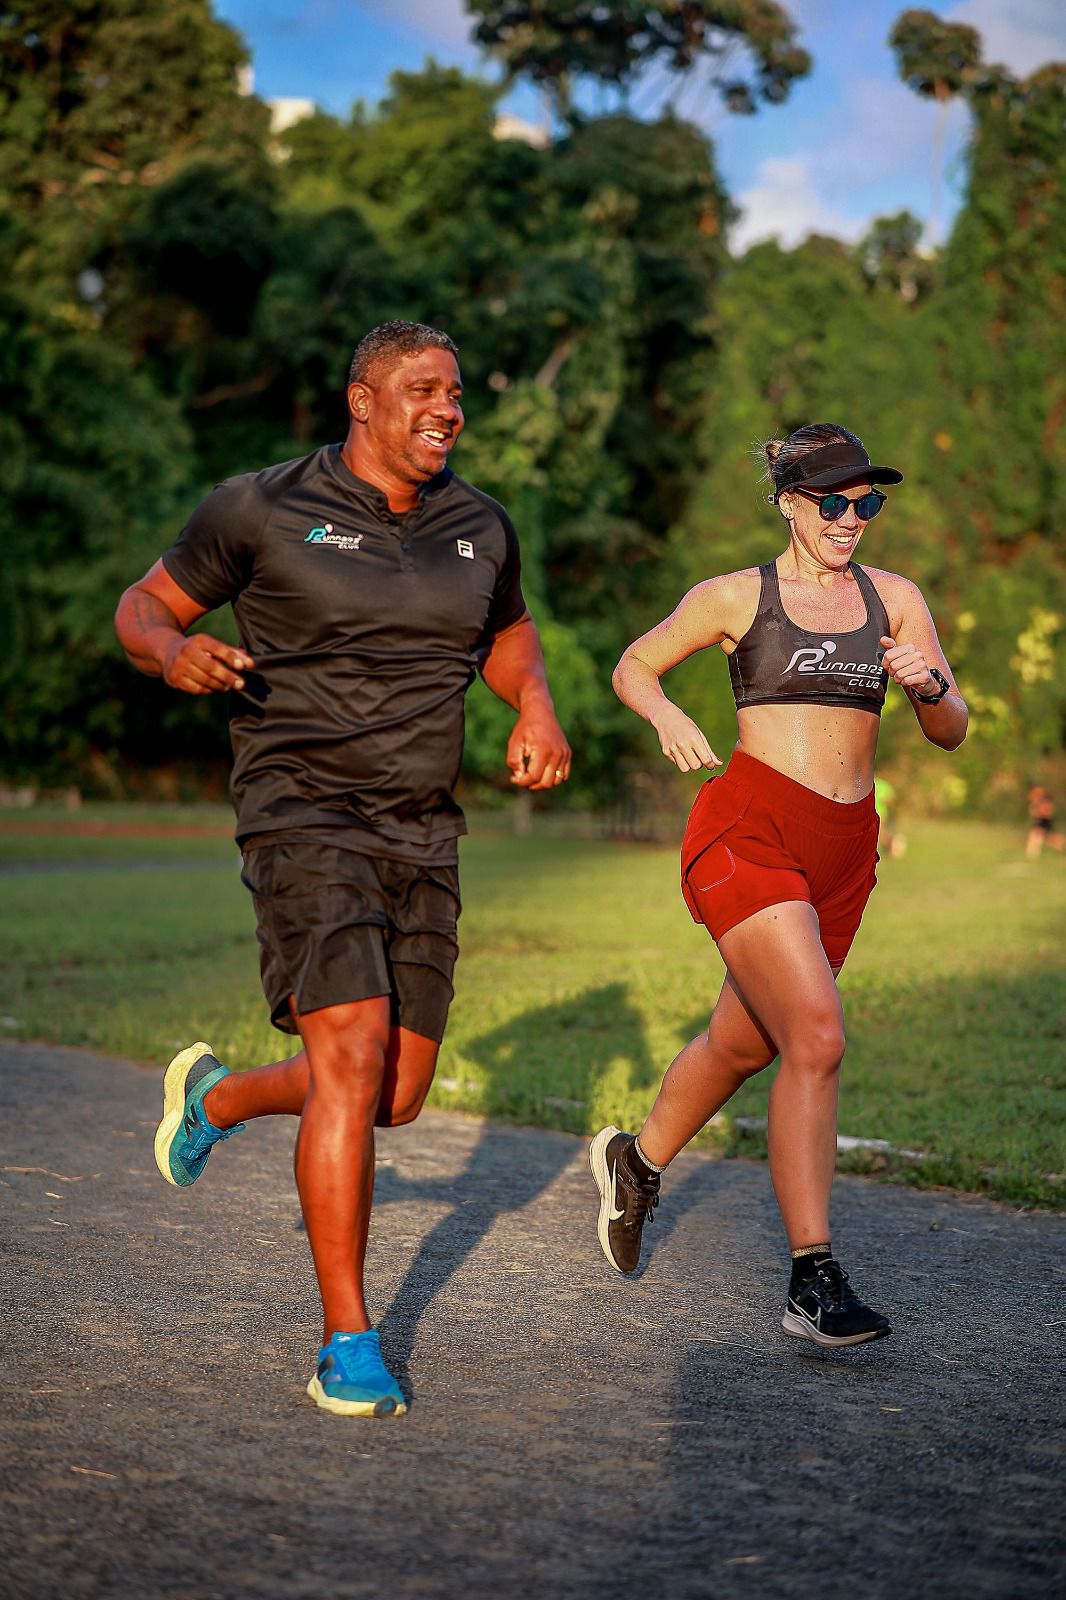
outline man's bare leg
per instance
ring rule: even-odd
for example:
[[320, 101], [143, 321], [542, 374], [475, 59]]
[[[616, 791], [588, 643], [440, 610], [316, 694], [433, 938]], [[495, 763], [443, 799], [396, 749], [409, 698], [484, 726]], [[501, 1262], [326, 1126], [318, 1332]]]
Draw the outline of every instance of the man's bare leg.
[[307, 1391], [321, 1408], [348, 1415], [400, 1415], [407, 1408], [401, 1389], [383, 1362], [377, 1332], [371, 1328], [364, 1295], [363, 1276], [374, 1184], [374, 1128], [411, 1122], [419, 1113], [432, 1081], [439, 1047], [435, 1040], [391, 1025], [392, 997], [383, 995], [299, 1014], [291, 997], [290, 1010], [304, 1046], [294, 1057], [243, 1073], [228, 1073], [202, 1045], [191, 1047], [170, 1063], [164, 1090], [164, 1118], [156, 1135], [156, 1158], [164, 1177], [176, 1184], [195, 1182], [213, 1145], [245, 1120], [272, 1114], [299, 1114], [295, 1158], [296, 1181], [323, 1304], [323, 1346]]
[[[242, 1072], [231, 1073], [204, 1095], [204, 1110], [214, 1126], [225, 1129], [261, 1116], [284, 1114], [300, 1116], [311, 1084], [306, 1048], [291, 1057]], [[376, 1120], [378, 1127], [397, 1126], [415, 1120], [431, 1085], [439, 1049], [437, 1041], [401, 1027], [391, 1027], [389, 1034], [380, 1106]]]
[[318, 1009], [297, 1017], [306, 1053], [309, 1078], [295, 1151], [296, 1180], [323, 1304], [324, 1345], [336, 1331], [361, 1332], [370, 1327], [363, 1291], [363, 1270], [373, 1182], [374, 1130], [382, 1090], [389, 1033], [389, 999], [381, 997]]

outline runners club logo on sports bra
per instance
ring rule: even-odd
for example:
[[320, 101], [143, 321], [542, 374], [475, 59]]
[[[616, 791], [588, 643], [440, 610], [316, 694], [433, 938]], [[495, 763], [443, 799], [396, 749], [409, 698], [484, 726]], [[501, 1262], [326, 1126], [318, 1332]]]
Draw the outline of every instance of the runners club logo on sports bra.
[[866, 616], [862, 626], [833, 638], [795, 624], [783, 607], [775, 562], [760, 566], [761, 581], [759, 603], [754, 620], [729, 657], [729, 674], [738, 708], [754, 705], [800, 703], [830, 706], [847, 706], [881, 715], [888, 676], [882, 666], [883, 647], [880, 642], [890, 631], [888, 614], [872, 580], [856, 562], [849, 565], [864, 601]]
[[862, 662], [831, 659], [837, 649], [836, 641], [824, 638], [821, 647], [804, 647], [796, 650], [782, 673], [783, 678], [794, 671], [805, 675], [828, 673], [848, 678], [850, 685], [878, 689], [881, 685], [881, 651], [874, 662]]

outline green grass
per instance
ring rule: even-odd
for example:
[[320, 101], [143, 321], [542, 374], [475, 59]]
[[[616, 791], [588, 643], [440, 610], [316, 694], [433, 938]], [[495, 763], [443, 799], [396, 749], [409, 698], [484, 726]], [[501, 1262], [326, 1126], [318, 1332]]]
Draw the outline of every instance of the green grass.
[[[950, 1185], [1020, 1204], [1061, 1205], [1066, 1197], [1063, 1102], [1066, 1079], [1066, 992], [1062, 951], [1066, 912], [1066, 860], [1021, 860], [1019, 832], [976, 824], [928, 823], [910, 826], [907, 856], [881, 864], [880, 883], [842, 980], [850, 1039], [841, 1094], [840, 1131], [923, 1152], [922, 1162], [863, 1152], [841, 1163], [913, 1183]], [[516, 839], [486, 835], [468, 839], [463, 851], [464, 910], [457, 994], [431, 1103], [584, 1132], [611, 1120], [630, 1126], [642, 1116], [673, 1053], [704, 1024], [722, 977], [717, 953], [678, 898], [675, 851], [559, 838]], [[290, 1043], [268, 1026], [258, 981], [252, 911], [234, 848], [223, 839], [44, 839], [0, 834], [1, 958], [7, 977], [3, 1027], [9, 1037], [45, 1038], [157, 1063], [195, 1036], [208, 1038], [224, 1058], [241, 1067], [289, 1053]], [[769, 1074], [749, 1083], [706, 1139], [723, 1154], [761, 1152], [762, 1140], [733, 1121], [764, 1117]], [[124, 820], [152, 819], [159, 813], [124, 809]]]

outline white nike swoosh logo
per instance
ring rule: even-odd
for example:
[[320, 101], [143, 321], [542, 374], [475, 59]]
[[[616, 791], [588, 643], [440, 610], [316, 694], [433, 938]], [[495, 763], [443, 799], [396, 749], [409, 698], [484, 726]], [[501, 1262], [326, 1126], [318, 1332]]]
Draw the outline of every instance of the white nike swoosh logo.
[[616, 1183], [616, 1167], [609, 1170], [610, 1186], [610, 1196], [609, 1219], [613, 1221], [621, 1219], [624, 1214], [624, 1209], [615, 1209], [615, 1204], [617, 1196]]
[[805, 1309], [794, 1300], [791, 1303], [796, 1314], [820, 1332], [821, 1327], [822, 1307], [818, 1308], [816, 1315], [812, 1317]]

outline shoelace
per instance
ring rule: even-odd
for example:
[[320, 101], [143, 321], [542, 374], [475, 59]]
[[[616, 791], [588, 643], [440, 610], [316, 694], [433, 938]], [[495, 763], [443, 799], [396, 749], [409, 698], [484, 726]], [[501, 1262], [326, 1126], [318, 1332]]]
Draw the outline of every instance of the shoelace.
[[631, 1204], [634, 1210], [634, 1216], [626, 1216], [624, 1226], [631, 1227], [654, 1221], [654, 1210], [660, 1202], [659, 1185], [653, 1181], [641, 1182], [636, 1176], [631, 1175], [620, 1162], [616, 1169], [617, 1176], [627, 1193], [628, 1201], [626, 1208], [628, 1214]]
[[205, 1147], [210, 1148], [215, 1143], [228, 1139], [245, 1127], [243, 1123], [224, 1130], [218, 1129], [207, 1120], [201, 1108], [194, 1106], [184, 1119], [184, 1125], [187, 1144], [197, 1153]]
[[334, 1341], [328, 1348], [333, 1367], [330, 1376], [349, 1383], [366, 1382], [370, 1379], [391, 1385], [393, 1381], [384, 1364], [380, 1351], [380, 1343], [376, 1338], [362, 1340], [358, 1343], [338, 1344]]
[[840, 1311], [850, 1309], [858, 1305], [859, 1301], [850, 1287], [848, 1274], [834, 1261], [823, 1264], [817, 1269], [816, 1280], [824, 1291], [828, 1309]]

